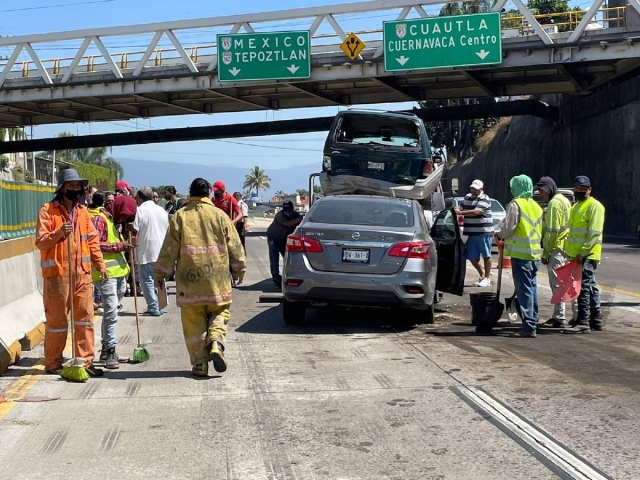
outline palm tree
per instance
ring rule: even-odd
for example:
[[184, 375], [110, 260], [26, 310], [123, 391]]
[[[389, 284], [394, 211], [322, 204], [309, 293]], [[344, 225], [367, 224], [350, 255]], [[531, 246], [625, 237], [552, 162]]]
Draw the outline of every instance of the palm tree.
[[280, 190], [276, 191], [278, 192], [275, 192], [275, 197], [282, 197], [286, 196], [286, 193], [284, 191]]
[[255, 189], [257, 198], [260, 190], [265, 190], [265, 191], [271, 187], [270, 182], [271, 180], [259, 166], [256, 166], [251, 169], [250, 174], [246, 175], [244, 184], [243, 188]]

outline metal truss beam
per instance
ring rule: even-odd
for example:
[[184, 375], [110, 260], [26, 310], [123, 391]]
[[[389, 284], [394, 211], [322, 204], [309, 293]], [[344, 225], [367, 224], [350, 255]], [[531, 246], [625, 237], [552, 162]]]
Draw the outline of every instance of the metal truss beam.
[[[106, 64], [99, 66], [117, 79], [123, 79], [123, 74], [102, 39], [106, 38], [141, 35], [153, 35], [140, 60], [136, 62], [132, 76], [137, 78], [144, 75], [148, 63], [163, 37], [168, 38], [179, 58], [171, 57], [171, 65], [181, 65], [194, 74], [204, 71], [215, 72], [217, 67], [217, 57], [210, 55], [206, 63], [198, 67], [176, 35], [175, 31], [228, 27], [231, 34], [243, 30], [250, 33], [255, 31], [254, 25], [278, 21], [309, 19], [313, 54], [322, 53], [327, 46], [325, 40], [320, 41], [316, 34], [321, 24], [325, 21], [341, 41], [346, 37], [346, 30], [340, 23], [343, 16], [384, 11], [399, 10], [398, 20], [406, 19], [413, 11], [420, 17], [426, 17], [425, 5], [441, 5], [443, 0], [373, 0], [331, 6], [300, 8], [290, 10], [179, 21], [117, 27], [111, 27], [0, 38], [0, 47], [13, 47], [13, 51], [0, 76], [0, 88], [8, 78], [14, 78], [18, 72], [12, 71], [20, 53], [26, 51], [30, 56], [36, 72], [46, 85], [64, 84], [70, 81], [91, 44], [95, 44]], [[53, 80], [51, 74], [60, 72], [60, 64], [48, 72], [32, 45], [66, 41], [82, 42], [70, 65], [62, 68], [64, 74], [61, 80]], [[545, 45], [563, 44], [563, 40], [553, 41], [533, 15], [522, 0], [511, 0]], [[591, 7], [569, 38], [568, 43], [577, 42], [582, 36], [587, 26], [597, 13], [604, 0], [593, 0]], [[383, 55], [383, 44], [378, 39], [372, 58], [377, 59]], [[491, 9], [499, 12], [506, 4], [506, 0], [499, 0]], [[629, 0], [630, 7], [640, 11], [640, 0]], [[376, 23], [375, 28], [369, 28], [367, 35], [371, 35], [371, 31], [379, 33], [380, 24]], [[361, 55], [359, 61], [365, 60]]]
[[118, 105], [119, 107], [123, 107], [130, 110], [130, 113], [125, 112], [111, 106], [104, 105], [104, 103], [98, 99], [97, 99], [95, 103], [91, 101], [83, 101], [75, 99], [69, 99], [69, 103], [74, 103], [81, 106], [85, 106], [91, 108], [101, 111], [104, 111], [118, 114], [124, 116], [128, 118], [141, 116], [140, 110], [136, 108], [129, 105]]
[[335, 93], [330, 91], [324, 90], [320, 90], [316, 87], [311, 84], [301, 83], [288, 83], [287, 85], [308, 94], [312, 96], [328, 102], [334, 105], [343, 105], [341, 95]]
[[487, 96], [493, 97], [497, 97], [498, 95], [482, 81], [477, 73], [468, 70], [464, 70], [460, 72], [473, 84], [477, 87], [481, 89]]
[[135, 97], [146, 101], [150, 101], [158, 103], [178, 109], [186, 112], [190, 114], [198, 114], [207, 113], [202, 109], [195, 109], [174, 103], [167, 94], [157, 93], [159, 94], [149, 94], [145, 95], [139, 94], [134, 95]]
[[226, 88], [222, 90], [218, 89], [205, 89], [207, 92], [217, 94], [221, 98], [226, 98], [234, 100], [260, 109], [267, 110], [272, 109], [266, 100], [263, 104], [254, 100], [249, 100], [241, 95], [238, 91], [238, 89], [232, 88]]
[[43, 115], [60, 120], [67, 122], [81, 121], [84, 119], [74, 111], [72, 116], [59, 115], [54, 113], [44, 111], [37, 106], [31, 107], [25, 106], [22, 104], [19, 105], [15, 104], [7, 104], [7, 108], [26, 112], [38, 115]]
[[407, 86], [400, 85], [396, 78], [390, 77], [378, 77], [374, 79], [379, 83], [392, 90], [405, 96], [410, 101], [414, 101], [418, 102], [424, 100], [424, 95], [421, 89], [415, 87]]

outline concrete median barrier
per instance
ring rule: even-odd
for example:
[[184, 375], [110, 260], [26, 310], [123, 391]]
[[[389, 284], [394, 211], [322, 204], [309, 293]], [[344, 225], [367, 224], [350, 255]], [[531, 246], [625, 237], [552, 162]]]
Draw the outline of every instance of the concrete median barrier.
[[44, 340], [44, 325], [45, 317], [41, 292], [43, 287], [43, 283], [39, 266], [40, 255], [34, 245], [34, 237], [31, 236], [0, 242], [0, 374], [4, 373], [10, 365], [19, 360], [23, 350], [29, 350]]

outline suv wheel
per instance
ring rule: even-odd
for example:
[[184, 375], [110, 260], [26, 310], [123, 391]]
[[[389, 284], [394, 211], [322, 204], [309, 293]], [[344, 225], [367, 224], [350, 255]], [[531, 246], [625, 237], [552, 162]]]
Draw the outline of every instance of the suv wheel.
[[288, 325], [302, 325], [304, 322], [306, 311], [306, 307], [304, 304], [297, 302], [291, 302], [283, 298], [283, 318], [284, 322]]

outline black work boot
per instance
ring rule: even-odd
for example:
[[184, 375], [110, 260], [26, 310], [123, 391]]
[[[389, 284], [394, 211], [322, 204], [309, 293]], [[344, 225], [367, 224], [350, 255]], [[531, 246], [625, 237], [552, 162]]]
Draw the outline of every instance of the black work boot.
[[115, 347], [108, 350], [107, 351], [107, 357], [105, 363], [105, 368], [108, 369], [119, 369], [119, 359]]

